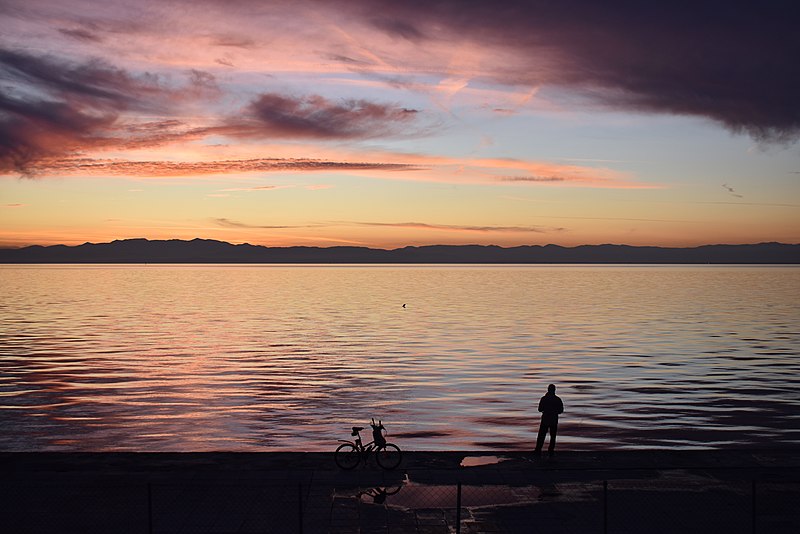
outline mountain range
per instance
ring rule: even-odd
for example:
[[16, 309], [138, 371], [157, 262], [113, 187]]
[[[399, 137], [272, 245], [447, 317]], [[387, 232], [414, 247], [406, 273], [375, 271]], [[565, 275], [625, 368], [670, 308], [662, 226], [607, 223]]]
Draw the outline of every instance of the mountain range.
[[0, 263], [629, 263], [652, 264], [800, 264], [800, 244], [765, 243], [737, 245], [709, 245], [687, 248], [676, 248], [604, 244], [567, 247], [552, 244], [503, 247], [492, 245], [451, 245], [411, 246], [390, 250], [345, 246], [323, 247], [269, 247], [247, 244], [235, 244], [209, 239], [171, 240], [125, 239], [102, 244], [87, 243], [75, 246], [58, 245], [0, 249]]

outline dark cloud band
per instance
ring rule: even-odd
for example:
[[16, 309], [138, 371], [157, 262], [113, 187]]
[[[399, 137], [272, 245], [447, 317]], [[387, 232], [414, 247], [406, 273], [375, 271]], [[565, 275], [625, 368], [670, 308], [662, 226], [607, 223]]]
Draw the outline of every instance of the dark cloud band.
[[[800, 32], [796, 31], [800, 13], [800, 4], [783, 1], [750, 2], [742, 0], [691, 2], [598, 2], [594, 0], [567, 1], [501, 0], [490, 2], [462, 0], [410, 0], [403, 2], [384, 0], [343, 1], [379, 30], [421, 42], [459, 37], [509, 49], [519, 61], [512, 69], [498, 64], [492, 70], [495, 79], [505, 84], [556, 85], [589, 95], [593, 101], [622, 110], [701, 116], [718, 122], [735, 131], [745, 131], [758, 140], [783, 141], [796, 139], [800, 133], [800, 107], [796, 89], [800, 83]], [[380, 20], [368, 15], [376, 12], [382, 13]]]

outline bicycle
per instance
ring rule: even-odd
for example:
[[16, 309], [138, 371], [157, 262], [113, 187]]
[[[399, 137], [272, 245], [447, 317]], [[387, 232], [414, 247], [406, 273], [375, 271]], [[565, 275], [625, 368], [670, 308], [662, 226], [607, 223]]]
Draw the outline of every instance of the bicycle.
[[402, 488], [402, 483], [395, 486], [381, 486], [359, 491], [356, 493], [355, 498], [363, 501], [363, 497], [371, 497], [373, 504], [378, 504], [380, 505], [385, 504], [387, 497], [398, 493]]
[[337, 440], [344, 443], [338, 446], [334, 454], [334, 459], [338, 467], [347, 470], [355, 468], [362, 460], [366, 463], [369, 454], [374, 452], [376, 460], [379, 466], [387, 470], [395, 469], [402, 461], [402, 452], [398, 446], [387, 442], [385, 438], [385, 428], [380, 420], [376, 425], [373, 418], [370, 424], [373, 434], [373, 440], [364, 446], [360, 434], [363, 427], [352, 427], [351, 436], [357, 437], [354, 441], [344, 440]]

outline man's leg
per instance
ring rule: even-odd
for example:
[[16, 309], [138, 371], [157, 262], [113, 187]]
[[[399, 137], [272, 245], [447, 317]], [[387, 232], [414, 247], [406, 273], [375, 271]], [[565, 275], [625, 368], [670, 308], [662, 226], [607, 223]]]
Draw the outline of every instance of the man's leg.
[[543, 447], [544, 442], [547, 432], [548, 427], [545, 421], [541, 420], [537, 438], [537, 443], [535, 451], [534, 450], [535, 454], [540, 454]]
[[549, 456], [553, 456], [556, 444], [557, 429], [558, 425], [557, 423], [553, 423], [549, 426], [550, 434], [550, 440], [548, 450]]

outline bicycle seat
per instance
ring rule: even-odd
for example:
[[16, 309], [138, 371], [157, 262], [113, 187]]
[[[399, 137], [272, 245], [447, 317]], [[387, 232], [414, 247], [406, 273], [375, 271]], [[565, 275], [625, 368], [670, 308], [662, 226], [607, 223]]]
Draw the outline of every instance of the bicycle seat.
[[363, 427], [357, 427], [353, 426], [352, 429], [351, 435], [353, 436], [357, 436], [360, 431], [364, 429]]

